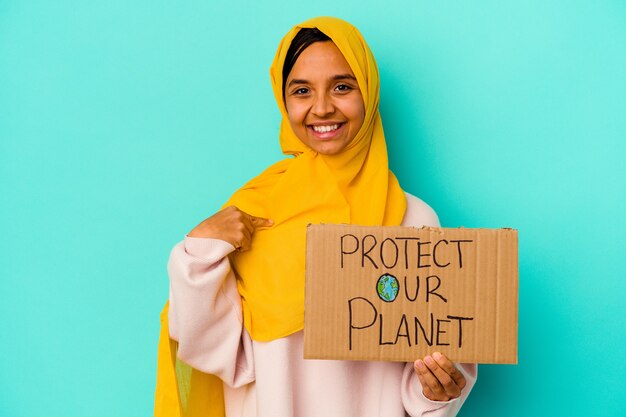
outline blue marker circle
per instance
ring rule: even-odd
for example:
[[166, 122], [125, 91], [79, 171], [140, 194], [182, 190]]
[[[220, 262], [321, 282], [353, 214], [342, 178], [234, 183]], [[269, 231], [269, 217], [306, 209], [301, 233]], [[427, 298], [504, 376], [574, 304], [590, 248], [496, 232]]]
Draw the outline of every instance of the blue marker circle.
[[383, 274], [378, 280], [376, 286], [378, 296], [385, 302], [392, 302], [396, 299], [399, 292], [399, 283], [395, 276], [388, 274]]

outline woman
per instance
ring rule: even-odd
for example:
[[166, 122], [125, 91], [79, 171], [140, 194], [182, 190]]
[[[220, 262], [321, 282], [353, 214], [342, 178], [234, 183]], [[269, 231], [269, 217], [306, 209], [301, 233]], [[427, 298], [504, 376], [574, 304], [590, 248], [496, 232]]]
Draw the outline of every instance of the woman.
[[279, 139], [283, 152], [291, 157], [271, 166], [233, 195], [224, 209], [200, 223], [173, 249], [168, 267], [171, 281], [169, 309], [163, 312], [155, 415], [302, 416], [450, 416], [457, 412], [476, 379], [476, 365], [455, 365], [438, 352], [414, 363], [303, 360], [303, 337], [305, 228], [308, 223], [346, 223], [373, 225], [439, 226], [434, 211], [418, 198], [404, 193], [388, 167], [385, 140], [378, 109], [379, 81], [376, 63], [358, 29], [336, 18], [320, 17], [298, 24], [282, 39], [270, 71], [275, 96], [283, 117]]

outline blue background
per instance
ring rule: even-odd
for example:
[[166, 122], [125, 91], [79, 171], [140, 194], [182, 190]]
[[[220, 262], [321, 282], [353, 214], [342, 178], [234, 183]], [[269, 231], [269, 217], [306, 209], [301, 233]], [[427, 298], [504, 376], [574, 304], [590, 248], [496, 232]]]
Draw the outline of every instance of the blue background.
[[281, 36], [295, 23], [316, 15], [336, 15], [354, 23], [369, 41], [381, 69], [382, 108], [392, 167], [405, 189], [434, 206], [444, 226], [515, 227], [520, 232], [519, 366], [480, 365], [479, 381], [460, 415], [465, 416], [625, 416], [624, 240], [626, 128], [626, 1], [456, 1], [388, 0], [367, 5], [364, 0], [297, 2], [125, 1], [0, 1], [0, 416], [140, 416], [151, 415], [159, 312], [167, 296], [166, 264], [170, 248], [194, 225], [217, 210], [230, 193], [281, 156], [277, 141], [279, 114], [270, 89], [268, 69]]

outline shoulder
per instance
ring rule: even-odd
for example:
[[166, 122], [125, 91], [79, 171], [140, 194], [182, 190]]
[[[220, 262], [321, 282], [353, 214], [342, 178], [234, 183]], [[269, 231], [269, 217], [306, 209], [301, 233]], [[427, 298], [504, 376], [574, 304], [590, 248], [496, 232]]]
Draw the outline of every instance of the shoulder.
[[424, 226], [439, 227], [440, 225], [438, 217], [434, 210], [425, 202], [417, 197], [405, 192], [405, 194], [407, 201], [407, 206], [402, 225], [407, 226], [419, 227]]

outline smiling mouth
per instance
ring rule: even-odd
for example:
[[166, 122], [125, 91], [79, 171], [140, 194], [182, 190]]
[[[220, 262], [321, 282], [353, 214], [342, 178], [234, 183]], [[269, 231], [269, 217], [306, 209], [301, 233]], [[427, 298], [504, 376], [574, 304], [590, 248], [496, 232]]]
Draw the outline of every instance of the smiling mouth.
[[320, 133], [326, 133], [330, 132], [335, 131], [339, 128], [341, 124], [333, 124], [331, 125], [327, 125], [311, 126], [311, 127], [315, 132]]

